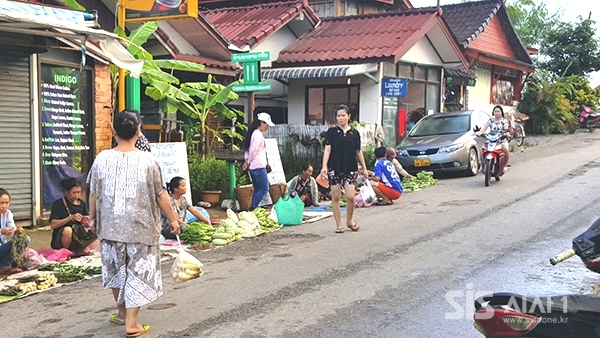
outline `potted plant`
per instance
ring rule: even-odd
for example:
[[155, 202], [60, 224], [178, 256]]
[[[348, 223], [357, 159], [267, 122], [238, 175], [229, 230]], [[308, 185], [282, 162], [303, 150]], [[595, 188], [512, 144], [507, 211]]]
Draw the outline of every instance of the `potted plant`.
[[200, 201], [204, 201], [216, 206], [220, 201], [221, 189], [224, 183], [228, 178], [228, 169], [225, 161], [216, 159], [213, 156], [209, 155], [202, 160], [199, 156], [192, 157], [189, 163], [189, 167], [190, 183], [193, 195], [194, 202]]

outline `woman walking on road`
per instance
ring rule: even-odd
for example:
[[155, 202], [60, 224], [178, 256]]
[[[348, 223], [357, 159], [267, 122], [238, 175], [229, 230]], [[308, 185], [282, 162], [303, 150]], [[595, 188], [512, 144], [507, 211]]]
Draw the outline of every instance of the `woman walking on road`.
[[358, 172], [357, 158], [360, 161], [362, 173], [365, 178], [369, 177], [361, 147], [361, 141], [359, 132], [349, 124], [350, 116], [349, 108], [345, 105], [341, 105], [336, 108], [336, 117], [338, 125], [328, 129], [325, 138], [325, 145], [321, 175], [328, 178], [330, 184], [332, 199], [332, 207], [336, 224], [336, 233], [343, 233], [344, 229], [341, 222], [340, 202], [341, 194], [341, 186], [343, 186], [345, 191], [347, 214], [346, 225], [353, 231], [357, 231], [361, 228], [355, 223], [353, 219], [355, 188], [355, 182]]
[[140, 307], [154, 301], [163, 294], [160, 260], [159, 240], [161, 229], [160, 209], [169, 219], [172, 233], [179, 234], [179, 228], [177, 218], [171, 206], [168, 193], [163, 187], [163, 181], [160, 167], [152, 154], [135, 148], [135, 143], [140, 133], [140, 120], [134, 112], [125, 111], [116, 115], [113, 125], [113, 133], [118, 145], [113, 149], [102, 151], [95, 160], [88, 176], [88, 182], [90, 186], [90, 226], [94, 227], [101, 244], [103, 287], [112, 291], [118, 307], [118, 313], [110, 315], [110, 322], [120, 325], [125, 325], [126, 337], [137, 337], [149, 332], [150, 326], [138, 324], [138, 316]]
[[268, 175], [269, 167], [266, 152], [266, 142], [263, 133], [267, 131], [269, 126], [275, 126], [269, 114], [263, 112], [258, 114], [256, 118], [249, 127], [247, 134], [242, 143], [242, 148], [246, 150], [245, 155], [246, 160], [242, 168], [244, 171], [248, 170], [252, 180], [252, 184], [254, 189], [250, 209], [251, 211], [258, 207], [263, 198], [269, 193], [269, 184]]

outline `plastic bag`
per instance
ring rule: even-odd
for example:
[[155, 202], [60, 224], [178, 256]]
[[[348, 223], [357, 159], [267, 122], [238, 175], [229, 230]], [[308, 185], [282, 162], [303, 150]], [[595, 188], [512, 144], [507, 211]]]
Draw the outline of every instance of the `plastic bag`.
[[47, 262], [47, 261], [43, 256], [33, 249], [29, 248], [27, 248], [24, 253], [23, 255], [24, 259], [21, 267], [22, 269], [27, 271], [34, 270], [38, 268], [43, 264]]
[[171, 275], [174, 282], [179, 283], [185, 282], [194, 279], [198, 278], [203, 275], [203, 264], [197, 259], [192, 255], [184, 250], [182, 246], [178, 235], [177, 238], [179, 245], [179, 251], [178, 255], [173, 264], [171, 268]]
[[362, 198], [364, 205], [370, 205], [376, 202], [377, 198], [376, 194], [371, 185], [370, 180], [366, 179], [363, 186], [360, 189], [360, 194]]
[[288, 196], [282, 196], [275, 204], [273, 209], [275, 210], [279, 225], [301, 225], [303, 220], [303, 214], [305, 205], [303, 201], [297, 196], [292, 197]]

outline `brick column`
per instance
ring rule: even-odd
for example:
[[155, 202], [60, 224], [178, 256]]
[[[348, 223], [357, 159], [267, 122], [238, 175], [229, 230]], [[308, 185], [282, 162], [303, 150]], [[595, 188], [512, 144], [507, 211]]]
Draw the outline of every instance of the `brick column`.
[[95, 69], [95, 96], [94, 100], [95, 104], [95, 114], [94, 118], [95, 122], [95, 150], [96, 154], [103, 150], [111, 148], [112, 135], [111, 126], [112, 122], [111, 105], [112, 90], [110, 74], [110, 66], [96, 62]]

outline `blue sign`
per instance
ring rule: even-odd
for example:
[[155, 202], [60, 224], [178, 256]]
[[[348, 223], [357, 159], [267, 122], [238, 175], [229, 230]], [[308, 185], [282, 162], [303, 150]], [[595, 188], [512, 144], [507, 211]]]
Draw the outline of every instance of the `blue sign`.
[[404, 78], [383, 78], [381, 84], [381, 97], [390, 97], [405, 98], [407, 93], [408, 79]]

